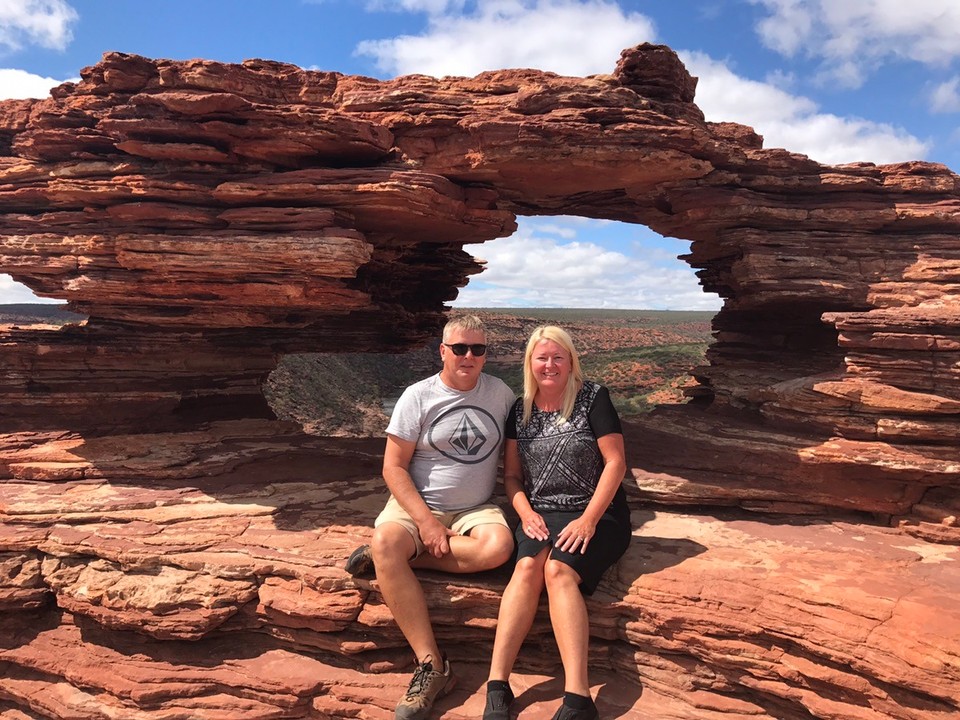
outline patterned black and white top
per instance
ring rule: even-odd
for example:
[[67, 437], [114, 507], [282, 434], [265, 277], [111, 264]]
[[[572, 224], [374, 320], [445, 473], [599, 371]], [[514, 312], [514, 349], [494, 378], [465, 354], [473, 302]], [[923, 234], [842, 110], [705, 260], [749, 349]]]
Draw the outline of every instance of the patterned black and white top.
[[604, 467], [603, 459], [596, 438], [622, 431], [619, 417], [611, 401], [607, 387], [586, 380], [576, 398], [573, 411], [568, 421], [557, 425], [558, 412], [545, 412], [533, 407], [530, 420], [526, 425], [522, 425], [523, 409], [522, 399], [518, 399], [507, 419], [506, 438], [517, 440], [524, 479], [525, 491], [534, 510], [540, 513], [558, 511], [582, 511], [590, 502]]

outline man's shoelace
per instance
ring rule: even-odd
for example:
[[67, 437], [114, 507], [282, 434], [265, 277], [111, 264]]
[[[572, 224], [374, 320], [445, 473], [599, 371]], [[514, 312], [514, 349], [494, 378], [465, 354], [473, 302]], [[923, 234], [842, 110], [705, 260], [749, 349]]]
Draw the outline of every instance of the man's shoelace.
[[428, 671], [428, 666], [425, 662], [425, 664], [417, 666], [407, 692], [407, 698], [414, 697], [422, 692], [427, 680], [428, 675], [432, 670], [432, 666]]

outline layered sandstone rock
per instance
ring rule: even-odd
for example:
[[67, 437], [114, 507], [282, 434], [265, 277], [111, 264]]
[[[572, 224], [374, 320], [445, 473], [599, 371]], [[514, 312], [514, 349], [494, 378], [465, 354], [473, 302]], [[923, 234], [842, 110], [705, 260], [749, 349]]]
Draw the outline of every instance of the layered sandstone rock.
[[[229, 718], [388, 717], [404, 682], [405, 649], [373, 582], [354, 581], [341, 570], [344, 556], [365, 537], [383, 496], [377, 474], [381, 441], [320, 441], [272, 418], [260, 388], [282, 353], [412, 348], [433, 336], [459, 286], [482, 268], [461, 246], [510, 234], [518, 214], [573, 214], [642, 224], [693, 243], [687, 259], [725, 303], [689, 405], [660, 409], [626, 430], [636, 533], [632, 548], [591, 600], [593, 679], [604, 714], [627, 717], [897, 719], [960, 718], [960, 527], [960, 466], [955, 448], [960, 410], [960, 315], [958, 309], [960, 179], [943, 166], [925, 164], [824, 166], [783, 150], [766, 150], [750, 128], [705, 122], [694, 101], [695, 82], [667, 47], [643, 46], [624, 52], [614, 74], [573, 79], [531, 70], [489, 72], [473, 78], [406, 77], [384, 82], [269, 63], [174, 62], [111, 54], [45, 100], [0, 102], [0, 270], [89, 317], [64, 329], [8, 328], [0, 332], [0, 718]], [[482, 705], [482, 685], [504, 570], [474, 579], [424, 574], [441, 640], [461, 669], [461, 687], [440, 709], [446, 717], [476, 717]], [[559, 667], [545, 612], [535, 627], [516, 678], [525, 717], [549, 717], [557, 703]]]
[[[223, 421], [186, 433], [113, 435], [106, 437], [9, 435], [1, 456], [5, 471], [0, 588], [1, 699], [43, 717], [215, 718], [389, 717], [408, 677], [405, 645], [380, 599], [376, 581], [354, 580], [341, 568], [348, 552], [368, 535], [386, 495], [378, 473], [382, 440], [307, 438], [295, 426], [266, 421]], [[683, 718], [942, 718], [957, 717], [960, 551], [952, 545], [926, 543], [889, 529], [834, 520], [652, 511], [635, 500], [633, 546], [591, 599], [592, 677], [604, 716]], [[478, 717], [504, 570], [473, 577], [421, 574], [440, 638], [460, 676], [460, 689], [440, 706], [448, 718]], [[527, 717], [550, 717], [559, 700], [558, 662], [545, 609], [530, 635], [515, 682]]]

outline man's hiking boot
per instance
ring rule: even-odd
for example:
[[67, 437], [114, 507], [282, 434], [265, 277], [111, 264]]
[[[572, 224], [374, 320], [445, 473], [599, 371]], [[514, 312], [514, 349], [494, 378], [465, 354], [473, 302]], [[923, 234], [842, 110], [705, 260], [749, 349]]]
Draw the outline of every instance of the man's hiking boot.
[[486, 703], [483, 716], [483, 720], [510, 720], [510, 713], [509, 709], [514, 700], [514, 696], [512, 691], [506, 682], [493, 684], [497, 681], [491, 681], [487, 686], [486, 699]]
[[455, 682], [448, 660], [443, 660], [443, 672], [434, 669], [432, 656], [428, 656], [423, 662], [418, 664], [404, 698], [396, 705], [395, 720], [425, 720], [436, 698], [445, 695], [453, 689]]
[[374, 564], [371, 550], [369, 545], [362, 545], [353, 551], [346, 562], [345, 569], [351, 576], [362, 578], [372, 578], [375, 574]]

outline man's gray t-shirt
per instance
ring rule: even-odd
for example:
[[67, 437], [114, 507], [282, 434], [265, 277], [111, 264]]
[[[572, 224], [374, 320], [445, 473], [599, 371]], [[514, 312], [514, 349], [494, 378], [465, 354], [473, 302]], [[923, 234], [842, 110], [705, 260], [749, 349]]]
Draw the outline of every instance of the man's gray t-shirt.
[[430, 508], [447, 512], [465, 510], [488, 502], [493, 494], [502, 444], [505, 419], [515, 400], [514, 394], [504, 382], [498, 378], [481, 373], [475, 387], [469, 391], [458, 391], [445, 385], [438, 374], [409, 386], [399, 398], [385, 432], [403, 440], [417, 443], [409, 467], [409, 472], [417, 489]]

